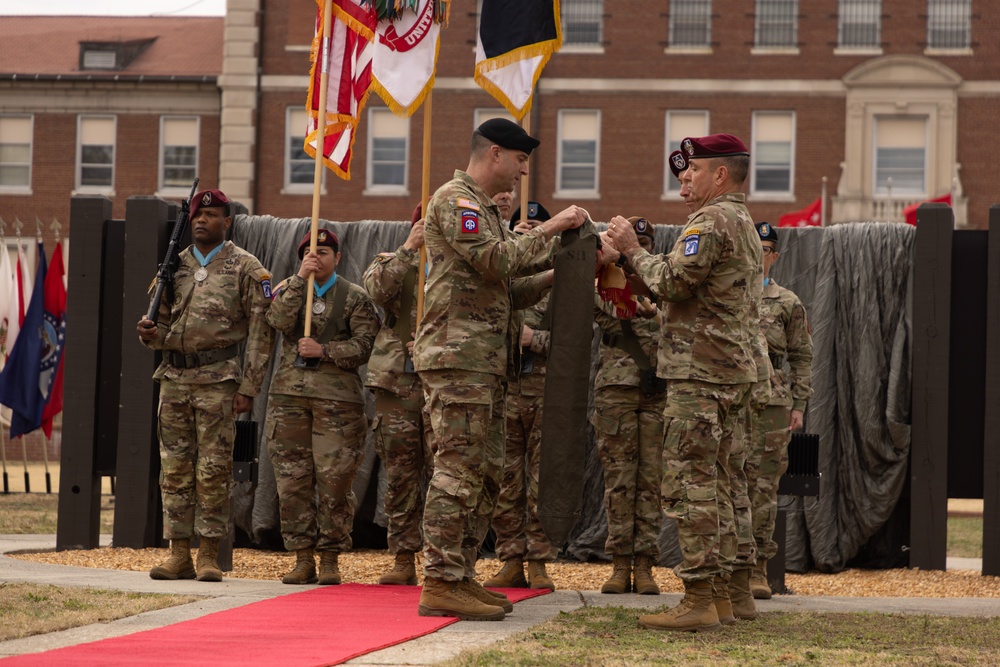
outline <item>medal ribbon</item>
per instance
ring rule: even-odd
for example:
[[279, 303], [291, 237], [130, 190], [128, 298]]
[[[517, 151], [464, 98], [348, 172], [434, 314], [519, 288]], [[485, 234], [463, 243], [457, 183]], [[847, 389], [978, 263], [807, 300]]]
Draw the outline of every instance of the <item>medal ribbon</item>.
[[317, 298], [322, 298], [325, 294], [335, 283], [338, 277], [335, 271], [332, 276], [321, 286], [317, 283], [314, 282], [314, 291]]
[[199, 249], [195, 246], [192, 246], [193, 254], [199, 262], [202, 267], [207, 266], [221, 250], [225, 244], [224, 240], [206, 256], [203, 256]]

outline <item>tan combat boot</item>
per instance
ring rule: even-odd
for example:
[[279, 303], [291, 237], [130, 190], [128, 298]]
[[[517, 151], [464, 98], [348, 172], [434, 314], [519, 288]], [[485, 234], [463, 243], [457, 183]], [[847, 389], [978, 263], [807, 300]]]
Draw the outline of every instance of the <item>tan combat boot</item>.
[[713, 580], [714, 591], [713, 600], [721, 625], [731, 625], [736, 624], [737, 620], [733, 613], [729, 593], [729, 585], [725, 578], [721, 575], [716, 575]]
[[302, 585], [316, 583], [317, 579], [314, 552], [313, 548], [296, 550], [296, 561], [293, 569], [284, 575], [282, 579], [282, 584]]
[[652, 568], [654, 564], [652, 557], [648, 556], [636, 556], [633, 571], [634, 583], [633, 590], [640, 595], [660, 595], [660, 589], [652, 575]]
[[460, 588], [460, 582], [450, 582], [425, 576], [418, 607], [418, 615], [423, 616], [457, 617], [461, 620], [480, 621], [503, 620], [505, 616], [504, 608], [482, 602], [466, 590]]
[[544, 561], [534, 560], [528, 562], [528, 571], [527, 578], [531, 589], [546, 589], [552, 591], [556, 588], [554, 583], [547, 573], [546, 569], [546, 565]]
[[631, 563], [632, 557], [629, 555], [621, 556], [615, 555], [613, 558], [613, 572], [611, 576], [602, 586], [601, 593], [606, 594], [621, 594], [629, 592], [631, 585]]
[[459, 585], [459, 590], [463, 590], [469, 593], [478, 600], [488, 605], [501, 607], [505, 613], [511, 613], [513, 610], [513, 605], [507, 597], [498, 597], [499, 594], [495, 593], [484, 588], [477, 580], [466, 577]]
[[392, 570], [379, 578], [378, 584], [383, 585], [416, 585], [418, 582], [415, 567], [415, 557], [413, 552], [400, 552], [395, 555], [395, 562]]
[[320, 557], [318, 585], [339, 585], [341, 582], [341, 576], [339, 570], [338, 557], [338, 553], [332, 552], [321, 552]]
[[707, 579], [685, 584], [685, 596], [677, 606], [667, 611], [653, 615], [641, 615], [638, 622], [644, 627], [657, 630], [698, 632], [703, 631], [716, 631], [722, 627], [713, 601], [713, 589], [712, 580]]
[[158, 580], [194, 579], [196, 574], [190, 551], [190, 543], [188, 539], [176, 539], [171, 541], [171, 552], [166, 561], [150, 569], [150, 578]]
[[217, 561], [220, 538], [215, 538], [201, 537], [197, 557], [196, 568], [198, 581], [209, 582], [221, 582], [223, 575]]
[[751, 591], [755, 599], [772, 599], [772, 591], [767, 579], [767, 559], [758, 559], [757, 565], [751, 570], [750, 585]]
[[752, 620], [756, 618], [757, 614], [753, 596], [750, 590], [750, 568], [741, 568], [733, 571], [729, 586], [729, 596], [731, 601], [733, 613], [737, 619]]
[[499, 588], [528, 588], [529, 584], [525, 577], [523, 561], [521, 558], [513, 558], [503, 562], [503, 566], [497, 574], [485, 581], [484, 585]]

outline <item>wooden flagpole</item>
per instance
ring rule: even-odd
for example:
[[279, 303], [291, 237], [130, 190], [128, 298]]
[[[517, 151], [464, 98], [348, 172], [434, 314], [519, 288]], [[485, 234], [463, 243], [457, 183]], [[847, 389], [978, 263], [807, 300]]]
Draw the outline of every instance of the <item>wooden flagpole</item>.
[[[322, 45], [320, 50], [321, 66], [320, 88], [317, 121], [317, 132], [315, 156], [314, 182], [312, 206], [309, 253], [315, 253], [317, 245], [318, 225], [323, 168], [323, 161], [325, 146], [329, 67], [332, 20], [332, 8], [333, 0], [326, 0], [324, 4]], [[315, 274], [311, 273], [308, 279], [305, 309], [304, 336], [311, 337], [312, 309], [315, 280]]]
[[[429, 198], [430, 176], [431, 140], [432, 114], [432, 90], [427, 93], [423, 104], [424, 114], [423, 139], [422, 170], [421, 197], [421, 217], [426, 217]], [[420, 254], [418, 274], [418, 284], [416, 323], [418, 326], [423, 316], [424, 306], [424, 294], [426, 279], [426, 272], [427, 258], [426, 247], [423, 243], [420, 248]]]
[[[528, 177], [519, 179], [521, 185], [519, 194], [520, 200], [520, 221], [526, 221], [528, 217], [529, 188]], [[522, 128], [527, 134], [531, 135], [530, 111], [523, 116], [521, 123]], [[530, 158], [529, 156], [529, 178], [530, 176]]]

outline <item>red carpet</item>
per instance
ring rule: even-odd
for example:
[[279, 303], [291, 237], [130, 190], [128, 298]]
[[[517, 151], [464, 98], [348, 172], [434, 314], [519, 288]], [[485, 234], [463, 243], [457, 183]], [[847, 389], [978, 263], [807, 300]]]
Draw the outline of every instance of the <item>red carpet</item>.
[[[339, 664], [354, 657], [425, 635], [457, 621], [453, 618], [420, 617], [416, 611], [421, 587], [344, 584], [290, 594], [157, 629], [75, 646], [0, 660], [3, 667], [40, 666], [80, 667], [210, 665], [214, 667], [246, 667], [253, 665], [292, 667], [316, 667]], [[549, 592], [545, 590], [503, 589], [511, 600], [515, 602]]]

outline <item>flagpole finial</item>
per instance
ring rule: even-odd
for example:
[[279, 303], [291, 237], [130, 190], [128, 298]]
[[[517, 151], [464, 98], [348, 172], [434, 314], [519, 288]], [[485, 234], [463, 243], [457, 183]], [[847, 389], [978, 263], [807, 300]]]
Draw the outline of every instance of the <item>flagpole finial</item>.
[[37, 240], [40, 244], [43, 240], [42, 224], [39, 218], [36, 215], [36, 221], [35, 219], [36, 227]]
[[1, 215], [0, 217], [0, 237], [1, 237], [5, 236], [6, 232], [6, 223], [3, 219]]
[[22, 221], [20, 221], [19, 217], [15, 216], [14, 225], [16, 235], [18, 239], [20, 239], [22, 230], [24, 225], [23, 225]]
[[49, 226], [49, 229], [53, 231], [55, 240], [58, 243], [60, 240], [62, 224], [54, 217], [52, 222]]

